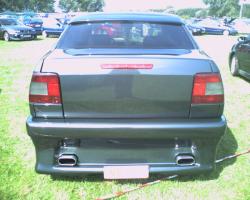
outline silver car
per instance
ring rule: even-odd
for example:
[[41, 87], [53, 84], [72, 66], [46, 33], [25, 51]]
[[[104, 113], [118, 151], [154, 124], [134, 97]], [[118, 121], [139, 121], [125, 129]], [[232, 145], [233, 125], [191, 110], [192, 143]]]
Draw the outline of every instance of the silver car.
[[72, 20], [61, 36], [55, 48], [47, 53], [34, 71], [30, 87], [29, 99], [31, 115], [27, 120], [27, 131], [33, 141], [36, 151], [36, 169], [38, 173], [67, 175], [79, 175], [89, 173], [102, 173], [106, 179], [148, 178], [150, 173], [186, 174], [207, 172], [213, 170], [217, 146], [226, 129], [226, 121], [223, 115], [224, 100], [223, 87], [219, 70], [215, 63], [200, 50], [182, 20], [176, 16], [159, 14], [125, 13], [116, 13], [110, 14], [100, 13], [94, 14], [90, 13]]

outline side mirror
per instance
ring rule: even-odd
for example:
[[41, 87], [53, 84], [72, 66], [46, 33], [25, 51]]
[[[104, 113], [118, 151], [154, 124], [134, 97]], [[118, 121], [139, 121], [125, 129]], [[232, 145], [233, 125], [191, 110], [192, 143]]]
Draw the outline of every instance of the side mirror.
[[241, 42], [248, 40], [247, 39], [247, 37], [246, 36], [242, 36], [237, 39], [240, 43]]

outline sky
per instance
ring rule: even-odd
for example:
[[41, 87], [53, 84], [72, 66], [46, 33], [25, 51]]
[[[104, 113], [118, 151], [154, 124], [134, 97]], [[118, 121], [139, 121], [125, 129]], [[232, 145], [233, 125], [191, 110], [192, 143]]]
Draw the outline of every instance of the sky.
[[105, 0], [105, 4], [104, 11], [128, 11], [130, 10], [143, 11], [151, 9], [161, 9], [165, 8], [169, 6], [173, 6], [175, 9], [192, 8], [205, 8], [205, 5], [202, 0]]

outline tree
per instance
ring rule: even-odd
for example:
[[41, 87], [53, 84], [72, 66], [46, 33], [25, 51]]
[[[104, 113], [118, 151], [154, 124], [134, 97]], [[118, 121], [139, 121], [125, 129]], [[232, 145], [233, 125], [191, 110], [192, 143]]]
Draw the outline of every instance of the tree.
[[242, 16], [248, 18], [250, 18], [250, 5], [246, 4], [245, 6], [244, 4]]
[[209, 6], [209, 13], [207, 13], [211, 16], [221, 17], [225, 16], [236, 17], [239, 15], [240, 7], [237, 0], [203, 0], [204, 3]]
[[73, 11], [77, 11], [79, 7], [78, 6], [78, 2], [75, 0], [60, 0], [59, 3], [59, 7], [66, 12]]
[[196, 8], [188, 8], [186, 9], [180, 9], [175, 13], [178, 15], [184, 18], [186, 18], [195, 17], [197, 12], [201, 10], [202, 9]]
[[102, 11], [102, 9], [104, 5], [104, 1], [102, 0], [89, 0], [87, 1], [82, 1], [87, 3], [81, 7], [83, 8], [81, 9], [87, 9], [85, 10], [91, 12]]
[[208, 10], [206, 9], [202, 9], [200, 10], [195, 13], [195, 17], [198, 18], [206, 18], [208, 15]]
[[36, 11], [39, 12], [53, 12], [54, 10], [54, 8], [55, 0], [42, 0], [36, 1], [38, 0], [29, 0], [29, 1], [26, 0], [26, 2], [29, 2], [30, 5], [29, 5], [31, 9]]
[[73, 11], [87, 11], [89, 12], [102, 11], [102, 9], [104, 5], [104, 0], [60, 0], [59, 4], [60, 8], [66, 12]]
[[38, 12], [52, 12], [54, 9], [54, 4], [55, 0], [39, 0], [41, 1], [33, 0], [0, 0], [0, 9], [1, 11], [8, 10], [15, 11], [19, 12], [25, 10], [30, 10]]

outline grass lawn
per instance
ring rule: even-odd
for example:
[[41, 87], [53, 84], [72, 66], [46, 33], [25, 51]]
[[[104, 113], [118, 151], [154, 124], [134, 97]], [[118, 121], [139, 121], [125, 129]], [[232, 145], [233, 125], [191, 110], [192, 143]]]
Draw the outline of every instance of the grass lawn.
[[[26, 134], [25, 123], [26, 118], [29, 114], [28, 105], [28, 89], [33, 67], [42, 55], [52, 46], [56, 39], [41, 40], [21, 42], [8, 42], [0, 41], [0, 157], [0, 200], [21, 199], [56, 199], [60, 200], [77, 199], [93, 199], [114, 192], [118, 191], [138, 185], [141, 181], [104, 181], [101, 176], [94, 175], [90, 175], [83, 178], [69, 178], [53, 179], [49, 176], [36, 174], [34, 170], [35, 158], [35, 154], [33, 145], [30, 139]], [[227, 161], [218, 165], [216, 170], [209, 175], [192, 176], [180, 177], [171, 181], [164, 181], [159, 184], [133, 192], [118, 199], [235, 199], [250, 199], [250, 155], [246, 155], [233, 160]], [[198, 43], [209, 55], [215, 59], [221, 70], [224, 82], [226, 103], [225, 108], [225, 114], [228, 120], [228, 130], [220, 145], [218, 152], [218, 158], [231, 154], [245, 150], [250, 148], [250, 83], [242, 78], [235, 78], [231, 76], [228, 69], [227, 58], [230, 49], [237, 37], [209, 36], [196, 37]], [[152, 176], [153, 179], [158, 177]]]

